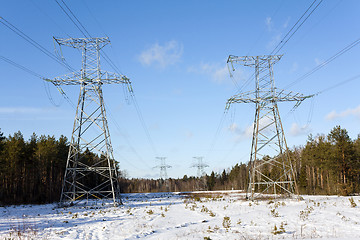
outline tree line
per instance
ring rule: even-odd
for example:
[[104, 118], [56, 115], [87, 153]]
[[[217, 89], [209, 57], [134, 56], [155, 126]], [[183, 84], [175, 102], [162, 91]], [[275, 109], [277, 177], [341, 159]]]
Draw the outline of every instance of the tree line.
[[34, 133], [27, 142], [20, 131], [6, 138], [0, 132], [0, 203], [7, 204], [34, 203], [40, 203], [58, 201], [61, 190], [61, 185], [65, 168], [68, 150], [68, 141], [66, 137], [62, 136], [58, 139], [52, 136], [36, 136]]
[[[20, 131], [6, 137], [0, 132], [0, 204], [45, 203], [58, 201], [60, 197], [63, 178], [65, 170], [69, 144], [68, 140], [64, 135], [57, 139], [53, 136], [38, 136], [34, 134], [26, 141]], [[293, 165], [297, 184], [301, 194], [329, 194], [348, 195], [360, 192], [360, 135], [353, 141], [349, 136], [346, 129], [336, 126], [326, 135], [308, 136], [308, 140], [304, 146], [295, 147], [289, 151]], [[177, 192], [201, 190], [246, 190], [248, 184], [249, 164], [240, 163], [219, 173], [213, 172], [200, 178], [186, 175], [182, 178], [174, 179], [131, 179], [120, 175], [120, 187], [122, 193], [170, 191]], [[100, 157], [87, 150], [83, 154], [86, 159], [95, 160]], [[269, 166], [264, 166], [264, 174], [276, 174]], [[89, 184], [93, 181], [89, 179]]]

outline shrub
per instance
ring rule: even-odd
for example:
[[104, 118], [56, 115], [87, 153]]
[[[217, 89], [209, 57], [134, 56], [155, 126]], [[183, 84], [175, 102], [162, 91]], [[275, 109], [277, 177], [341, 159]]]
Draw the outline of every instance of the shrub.
[[211, 217], [215, 217], [216, 215], [217, 214], [213, 213], [210, 209], [209, 214]]
[[276, 235], [281, 234], [285, 232], [285, 229], [282, 222], [279, 228], [279, 230], [277, 227], [275, 223], [274, 227], [272, 231], [272, 234]]
[[357, 205], [354, 200], [352, 196], [351, 198], [349, 198], [350, 203], [352, 208], [355, 208]]
[[223, 227], [227, 229], [230, 228], [231, 224], [231, 222], [230, 217], [225, 216], [223, 219], [223, 224], [222, 222]]
[[274, 217], [279, 217], [279, 213], [277, 212], [275, 208], [271, 210], [271, 215]]

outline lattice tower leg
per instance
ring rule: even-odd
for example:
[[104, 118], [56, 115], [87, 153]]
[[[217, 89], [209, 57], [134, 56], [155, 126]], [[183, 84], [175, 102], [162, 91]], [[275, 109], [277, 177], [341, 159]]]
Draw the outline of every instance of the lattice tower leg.
[[107, 199], [112, 200], [114, 205], [121, 204], [118, 176], [116, 163], [113, 156], [113, 151], [111, 145], [110, 137], [101, 87], [101, 84], [83, 84], [81, 87], [74, 124], [66, 167], [64, 178], [60, 204], [64, 204], [67, 202], [74, 203], [85, 198], [102, 199]]

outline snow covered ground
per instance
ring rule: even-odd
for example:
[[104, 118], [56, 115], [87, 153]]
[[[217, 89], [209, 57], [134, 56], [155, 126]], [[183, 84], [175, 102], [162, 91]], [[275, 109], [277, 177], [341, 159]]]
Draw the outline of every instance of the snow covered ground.
[[222, 191], [189, 196], [177, 193], [123, 194], [124, 205], [120, 207], [114, 207], [107, 205], [78, 206], [67, 208], [57, 208], [54, 204], [40, 205], [28, 205], [0, 207], [0, 239], [170, 239], [292, 239], [309, 239], [313, 238], [334, 239], [360, 239], [360, 197], [316, 196], [302, 196], [305, 200], [280, 200], [245, 201], [243, 194], [235, 191]]

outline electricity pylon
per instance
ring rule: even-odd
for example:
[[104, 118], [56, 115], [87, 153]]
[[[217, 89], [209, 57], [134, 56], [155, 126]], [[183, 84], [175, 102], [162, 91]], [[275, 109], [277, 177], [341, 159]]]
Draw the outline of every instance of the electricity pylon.
[[166, 158], [167, 157], [157, 157], [155, 158], [160, 160], [160, 165], [155, 166], [154, 168], [159, 168], [160, 170], [160, 179], [166, 180], [168, 178], [167, 173], [167, 168], [171, 168], [171, 166], [166, 164], [165, 162]]
[[206, 164], [203, 162], [203, 158], [205, 157], [192, 157], [197, 160], [197, 163], [195, 163], [190, 167], [197, 167], [197, 177], [199, 178], [197, 182], [196, 180], [196, 190], [201, 190], [205, 189], [206, 185], [206, 178], [204, 177], [205, 173], [204, 169], [207, 167], [209, 167], [210, 166]]
[[125, 76], [101, 70], [100, 65], [100, 50], [111, 41], [107, 38], [78, 38], [58, 39], [54, 38], [58, 44], [68, 46], [82, 51], [82, 66], [80, 71], [71, 73], [48, 81], [54, 84], [62, 94], [61, 85], [80, 85], [80, 91], [70, 144], [62, 188], [60, 201], [60, 205], [74, 204], [83, 199], [111, 199], [114, 205], [121, 204], [119, 183], [118, 180], [118, 167], [113, 155], [113, 150], [106, 115], [102, 89], [102, 84], [127, 84], [130, 90], [130, 80]]
[[197, 160], [197, 163], [195, 163], [190, 167], [197, 167], [197, 177], [201, 178], [205, 173], [204, 169], [207, 167], [208, 167], [210, 166], [204, 163], [203, 162], [203, 157], [192, 157]]
[[[298, 191], [295, 179], [295, 174], [292, 165], [278, 108], [277, 103], [281, 102], [296, 101], [295, 108], [303, 101], [312, 96], [304, 96], [298, 93], [288, 92], [276, 88], [273, 75], [273, 65], [281, 59], [282, 55], [248, 56], [241, 57], [230, 55], [228, 59], [227, 63], [231, 65], [233, 71], [235, 70], [234, 63], [255, 68], [255, 91], [240, 93], [228, 99], [226, 109], [228, 109], [232, 103], [255, 103], [256, 106], [255, 117], [253, 125], [253, 132], [251, 152], [250, 156], [249, 181], [247, 192], [247, 198], [253, 199], [265, 193], [296, 195], [298, 195]], [[270, 158], [269, 154], [275, 155]]]

